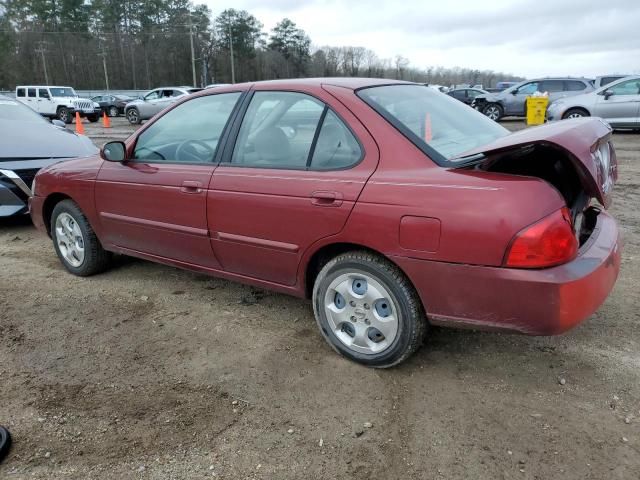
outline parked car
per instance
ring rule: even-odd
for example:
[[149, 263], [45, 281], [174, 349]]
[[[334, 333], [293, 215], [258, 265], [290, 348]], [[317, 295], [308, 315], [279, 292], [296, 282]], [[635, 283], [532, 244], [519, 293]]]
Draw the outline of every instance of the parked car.
[[593, 87], [589, 79], [579, 78], [543, 78], [545, 79], [530, 80], [519, 83], [497, 94], [492, 94], [477, 96], [472, 103], [472, 106], [493, 120], [497, 121], [504, 116], [526, 116], [526, 98], [537, 92], [548, 92], [550, 102], [572, 95], [576, 95], [592, 91]]
[[141, 99], [134, 100], [125, 106], [125, 115], [130, 123], [136, 125], [141, 123], [141, 121], [149, 119], [171, 104], [177, 101], [180, 97], [194, 93], [203, 90], [198, 88], [184, 87], [164, 87], [154, 89], [148, 93]]
[[518, 84], [520, 82], [510, 81], [501, 81], [496, 83], [496, 89], [498, 89], [498, 91], [502, 91], [513, 86]]
[[56, 118], [67, 124], [71, 124], [77, 111], [81, 117], [86, 118], [91, 122], [97, 122], [100, 116], [101, 112], [100, 106], [88, 99], [80, 98], [72, 87], [48, 86], [16, 86], [16, 100], [26, 105], [43, 116], [50, 118]]
[[586, 94], [558, 100], [550, 105], [547, 110], [547, 120], [552, 121], [573, 118], [593, 116], [600, 117], [607, 121], [613, 128], [640, 128], [640, 76], [630, 76], [606, 85], [595, 91]]
[[235, 85], [185, 96], [123, 142], [108, 142], [97, 156], [50, 167], [38, 174], [30, 205], [34, 225], [51, 236], [56, 253], [67, 271], [83, 277], [106, 270], [113, 251], [311, 299], [320, 333], [337, 352], [369, 366], [388, 367], [403, 361], [420, 346], [429, 325], [465, 326], [538, 335], [558, 334], [571, 328], [595, 311], [611, 291], [619, 271], [621, 250], [617, 222], [607, 213], [617, 172], [610, 127], [598, 120], [588, 118], [550, 124], [510, 134], [506, 129], [450, 97], [422, 85], [383, 79], [340, 78], [287, 80]]
[[99, 105], [102, 111], [111, 117], [115, 117], [121, 114], [124, 114], [125, 106], [129, 103], [135, 100], [133, 97], [122, 95], [117, 95], [105, 94], [92, 97], [91, 100]]
[[0, 218], [27, 213], [27, 201], [32, 192], [32, 182], [39, 169], [65, 159], [95, 154], [99, 151], [87, 137], [77, 135], [66, 129], [60, 120], [52, 120], [61, 123], [56, 126], [43, 118], [31, 109], [16, 101], [5, 96], [0, 97]]
[[596, 77], [593, 83], [594, 89], [598, 89], [615, 81], [626, 77], [631, 75], [625, 75], [615, 74], [613, 75], [609, 75]]
[[460, 88], [449, 91], [447, 94], [460, 101], [468, 105], [471, 105], [474, 99], [479, 95], [487, 95], [490, 93], [482, 89], [474, 88]]

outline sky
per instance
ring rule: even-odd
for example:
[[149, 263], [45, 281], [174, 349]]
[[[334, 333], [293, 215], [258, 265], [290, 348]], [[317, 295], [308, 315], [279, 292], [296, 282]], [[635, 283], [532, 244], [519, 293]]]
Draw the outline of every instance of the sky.
[[392, 58], [399, 54], [409, 59], [413, 67], [422, 68], [429, 66], [462, 67], [500, 71], [529, 78], [544, 76], [564, 75], [593, 77], [613, 73], [640, 73], [640, 0], [402, 0], [234, 0], [229, 6], [218, 0], [204, 0], [216, 15], [226, 8], [245, 9], [258, 18], [268, 31], [282, 18], [290, 18], [309, 35], [314, 46], [364, 46], [374, 51], [382, 58]]

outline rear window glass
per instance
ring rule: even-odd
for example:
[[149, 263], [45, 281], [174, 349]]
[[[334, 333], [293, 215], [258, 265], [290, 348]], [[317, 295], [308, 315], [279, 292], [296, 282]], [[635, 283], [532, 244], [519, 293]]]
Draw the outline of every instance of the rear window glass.
[[586, 86], [583, 82], [572, 80], [567, 80], [569, 81], [565, 81], [566, 89], [568, 91], [580, 91], [585, 90]]
[[509, 134], [508, 130], [471, 108], [447, 95], [421, 85], [406, 85], [400, 84], [366, 88], [358, 91], [357, 95], [381, 115], [438, 164], [445, 165], [451, 160], [467, 151]]

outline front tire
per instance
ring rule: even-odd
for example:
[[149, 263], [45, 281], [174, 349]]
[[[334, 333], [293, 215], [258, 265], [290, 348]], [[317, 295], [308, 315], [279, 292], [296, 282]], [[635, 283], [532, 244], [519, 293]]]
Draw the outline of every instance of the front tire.
[[9, 431], [4, 428], [5, 427], [0, 426], [0, 463], [5, 458], [9, 451], [11, 447], [11, 437]]
[[503, 110], [502, 106], [496, 103], [490, 103], [483, 108], [483, 114], [496, 122], [500, 120], [504, 114], [504, 110]]
[[141, 123], [140, 115], [138, 110], [135, 108], [131, 108], [126, 111], [126, 116], [129, 123], [133, 125], [137, 125]]
[[78, 276], [89, 276], [102, 272], [107, 268], [112, 255], [104, 249], [88, 221], [77, 204], [71, 200], [63, 200], [55, 206], [52, 213], [50, 231], [56, 252], [63, 266], [71, 273]]
[[428, 326], [421, 302], [412, 284], [400, 269], [383, 257], [364, 251], [351, 251], [331, 259], [322, 269], [315, 280], [313, 291], [313, 304], [316, 321], [323, 336], [335, 351], [354, 361], [375, 368], [387, 368], [401, 363], [414, 353], [422, 343]]
[[115, 106], [111, 106], [108, 110], [108, 116], [113, 117], [117, 117], [119, 112], [118, 113], [118, 108]]
[[91, 115], [87, 116], [87, 118], [91, 123], [95, 123], [99, 120], [99, 116], [95, 115]]
[[572, 108], [565, 112], [562, 118], [564, 119], [577, 118], [587, 117], [590, 116], [589, 113], [584, 110], [576, 108]]
[[62, 121], [66, 124], [71, 124], [73, 119], [71, 112], [68, 108], [64, 107], [59, 107], [57, 111], [57, 118]]

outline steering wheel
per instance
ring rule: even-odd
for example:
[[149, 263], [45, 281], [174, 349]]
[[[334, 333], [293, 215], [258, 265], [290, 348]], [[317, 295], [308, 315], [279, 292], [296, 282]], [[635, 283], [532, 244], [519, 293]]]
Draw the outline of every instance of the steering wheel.
[[[203, 141], [194, 139], [187, 139], [179, 144], [176, 149], [175, 156], [176, 160], [181, 161], [189, 161], [202, 162], [205, 157], [212, 161], [215, 152], [208, 144]], [[204, 155], [195, 147], [200, 147], [205, 150]]]

